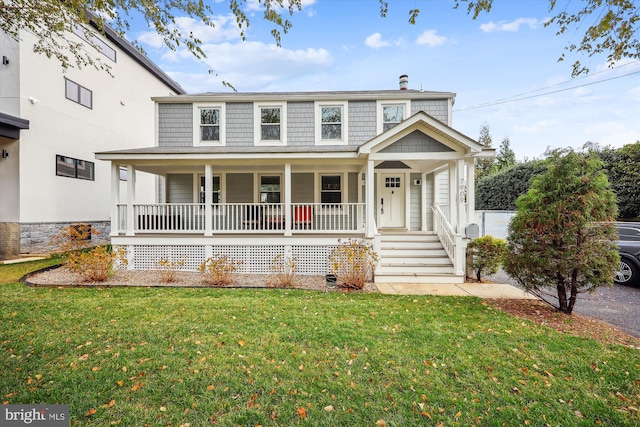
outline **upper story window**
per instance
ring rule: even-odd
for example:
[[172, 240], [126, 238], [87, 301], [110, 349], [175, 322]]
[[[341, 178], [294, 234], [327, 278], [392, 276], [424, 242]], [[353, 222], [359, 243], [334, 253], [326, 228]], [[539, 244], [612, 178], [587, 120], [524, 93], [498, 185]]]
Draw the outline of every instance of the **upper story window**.
[[194, 104], [194, 145], [224, 145], [225, 137], [225, 112], [224, 105], [200, 105]]
[[68, 79], [65, 79], [65, 94], [66, 98], [77, 103], [82, 105], [92, 110], [92, 91]]
[[286, 145], [286, 136], [287, 124], [286, 126], [287, 113], [286, 104], [278, 103], [256, 103], [254, 106], [254, 121], [255, 125], [254, 134], [255, 145]]
[[389, 129], [398, 124], [407, 118], [410, 110], [410, 101], [382, 102], [378, 101], [377, 106], [378, 115], [377, 126], [378, 134], [388, 130]]
[[95, 176], [94, 163], [65, 156], [60, 155], [56, 155], [56, 175], [87, 180], [94, 180]]
[[316, 103], [316, 141], [320, 144], [346, 144], [348, 141], [348, 119], [347, 102], [337, 102], [333, 103]]
[[81, 26], [73, 26], [73, 32], [79, 37], [94, 47], [104, 55], [108, 58], [115, 62], [116, 62], [116, 51], [110, 46], [100, 38], [91, 31]]

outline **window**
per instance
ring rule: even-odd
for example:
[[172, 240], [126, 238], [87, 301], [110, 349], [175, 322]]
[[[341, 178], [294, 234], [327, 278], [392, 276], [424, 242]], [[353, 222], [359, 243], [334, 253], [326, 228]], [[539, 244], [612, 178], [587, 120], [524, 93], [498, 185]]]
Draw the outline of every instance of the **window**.
[[88, 108], [92, 109], [92, 91], [68, 79], [65, 79], [65, 86], [66, 98], [70, 100], [80, 104]]
[[254, 110], [255, 124], [254, 135], [255, 145], [282, 145], [286, 144], [286, 119], [287, 113], [286, 104], [278, 103], [263, 103], [259, 104], [254, 104]]
[[[212, 176], [212, 203], [217, 204], [221, 202], [221, 191], [220, 176]], [[200, 203], [205, 203], [205, 177], [201, 175], [200, 182], [199, 199]]]
[[81, 26], [74, 26], [73, 31], [76, 35], [94, 47], [100, 52], [108, 58], [115, 62], [116, 62], [116, 51], [91, 31]]
[[260, 203], [280, 203], [281, 198], [280, 195], [280, 176], [260, 176]]
[[400, 188], [401, 186], [401, 178], [399, 177], [385, 177], [385, 187], [388, 188]]
[[379, 134], [390, 129], [401, 122], [408, 117], [408, 113], [410, 110], [410, 101], [406, 101], [391, 102], [377, 102], [377, 113], [378, 117], [377, 124], [377, 133]]
[[225, 135], [225, 122], [224, 105], [194, 105], [194, 138], [195, 144], [210, 145], [224, 145]]
[[94, 163], [65, 156], [60, 155], [56, 155], [56, 175], [59, 176], [75, 178], [86, 180], [95, 180], [94, 171]]
[[392, 105], [388, 106], [383, 106], [383, 132], [389, 129], [402, 121], [404, 117], [404, 107], [401, 105]]
[[327, 175], [321, 177], [321, 193], [320, 195], [321, 203], [326, 204], [338, 204], [342, 203], [341, 182], [341, 175]]
[[205, 141], [220, 141], [220, 109], [210, 109], [200, 108], [200, 140], [204, 142]]
[[348, 121], [347, 102], [337, 102], [325, 104], [316, 103], [316, 140], [322, 144], [346, 144], [348, 139]]

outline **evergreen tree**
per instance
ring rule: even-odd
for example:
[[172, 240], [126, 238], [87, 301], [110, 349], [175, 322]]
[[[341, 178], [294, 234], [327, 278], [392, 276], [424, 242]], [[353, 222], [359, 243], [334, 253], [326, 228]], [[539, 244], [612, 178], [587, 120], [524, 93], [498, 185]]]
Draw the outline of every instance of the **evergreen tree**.
[[516, 164], [516, 160], [514, 151], [510, 148], [510, 141], [508, 137], [505, 137], [502, 141], [500, 145], [499, 151], [496, 157], [496, 171], [502, 171], [511, 167]]
[[[495, 159], [491, 157], [492, 158], [480, 158], [475, 160], [475, 179], [477, 183], [480, 179], [491, 174], [494, 168]], [[478, 141], [483, 147], [488, 148], [492, 148], [492, 138], [490, 134], [490, 127], [486, 122], [481, 126]]]

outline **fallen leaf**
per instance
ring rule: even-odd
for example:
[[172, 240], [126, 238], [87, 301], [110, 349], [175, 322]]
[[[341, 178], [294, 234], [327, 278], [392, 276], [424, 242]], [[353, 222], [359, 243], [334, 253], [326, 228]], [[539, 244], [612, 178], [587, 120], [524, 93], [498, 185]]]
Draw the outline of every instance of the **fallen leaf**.
[[239, 340], [238, 343], [239, 346], [243, 347], [245, 345], [245, 341], [243, 340]]
[[124, 382], [122, 381], [117, 381], [117, 383], [121, 388], [124, 384]]
[[430, 414], [426, 411], [422, 411], [420, 414], [425, 417], [429, 418], [430, 419], [432, 418]]
[[387, 427], [387, 424], [385, 420], [381, 419], [380, 419], [376, 421], [376, 426], [379, 427]]
[[93, 408], [89, 410], [85, 415], [85, 417], [89, 417], [95, 414], [96, 413], [96, 409], [93, 409]]
[[299, 408], [298, 408], [296, 412], [297, 412], [298, 417], [302, 418], [306, 418], [307, 417], [307, 413], [305, 408], [303, 407]]
[[214, 390], [215, 388], [216, 387], [212, 385], [208, 385], [210, 386], [207, 386], [207, 390], [210, 391]]
[[79, 357], [79, 360], [83, 361], [88, 359], [89, 358], [89, 354], [83, 354], [83, 355]]
[[38, 381], [39, 380], [42, 378], [42, 375], [40, 374], [36, 374], [35, 377]]
[[329, 412], [330, 412], [334, 411], [334, 407], [331, 405], [327, 405], [329, 406], [323, 407], [324, 411]]
[[92, 371], [94, 371], [94, 372], [99, 370], [99, 367], [94, 367], [93, 366]]

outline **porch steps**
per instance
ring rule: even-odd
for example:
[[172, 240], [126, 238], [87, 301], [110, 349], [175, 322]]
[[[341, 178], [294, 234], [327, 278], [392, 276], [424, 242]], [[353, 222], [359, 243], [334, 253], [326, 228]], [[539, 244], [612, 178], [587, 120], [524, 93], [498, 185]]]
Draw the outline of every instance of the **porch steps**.
[[464, 283], [464, 277], [455, 276], [453, 266], [437, 236], [421, 234], [383, 234], [381, 238], [381, 243], [379, 251], [379, 264], [375, 276], [375, 283], [422, 283], [426, 284], [447, 283]]

